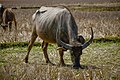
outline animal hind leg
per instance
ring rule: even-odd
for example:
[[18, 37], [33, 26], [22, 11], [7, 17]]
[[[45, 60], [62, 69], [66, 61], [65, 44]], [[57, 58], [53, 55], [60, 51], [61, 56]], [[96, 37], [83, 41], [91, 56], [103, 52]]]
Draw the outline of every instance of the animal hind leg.
[[17, 34], [18, 36], [17, 27], [17, 23], [15, 18], [14, 16], [14, 21], [13, 19], [15, 26], [15, 41], [17, 41]]
[[31, 38], [31, 39], [28, 46], [28, 50], [27, 54], [25, 58], [25, 63], [28, 63], [28, 59], [30, 51], [32, 48], [33, 44], [35, 41], [37, 37], [37, 34], [34, 32], [33, 31]]
[[11, 33], [12, 26], [12, 22], [8, 22], [8, 28]]
[[42, 48], [46, 62], [47, 63], [49, 63], [53, 65], [54, 64], [50, 62], [47, 52], [48, 43], [44, 41], [42, 43]]
[[14, 21], [13, 19], [15, 26], [15, 31], [17, 31], [17, 22], [14, 16]]

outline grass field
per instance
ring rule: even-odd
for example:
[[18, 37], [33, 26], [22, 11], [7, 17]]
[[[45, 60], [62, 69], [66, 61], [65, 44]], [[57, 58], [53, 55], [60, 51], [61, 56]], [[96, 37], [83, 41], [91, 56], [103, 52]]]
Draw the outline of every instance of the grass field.
[[[18, 30], [17, 31], [17, 37], [15, 35], [14, 26], [13, 24], [12, 32], [3, 32], [2, 28], [0, 26], [0, 80], [120, 80], [120, 4], [119, 0], [114, 0], [116, 1], [110, 0], [72, 0], [74, 1], [68, 0], [64, 1], [56, 0], [48, 0], [0, 0], [0, 4], [1, 3], [5, 5], [5, 7], [12, 7], [16, 17]], [[48, 54], [51, 61], [52, 62], [56, 64], [55, 66], [47, 65], [44, 58], [40, 44], [41, 40], [40, 38], [37, 38], [35, 45], [32, 49], [29, 58], [29, 63], [27, 64], [24, 63], [24, 59], [26, 54], [27, 54], [27, 46], [30, 39], [32, 26], [32, 22], [31, 17], [33, 14], [41, 5], [53, 6], [58, 5], [64, 5], [68, 7], [72, 13], [78, 26], [79, 32], [79, 34], [82, 34], [87, 40], [90, 36], [90, 32], [91, 34], [89, 27], [92, 27], [94, 31], [94, 42], [87, 48], [83, 50], [83, 54], [81, 57], [81, 65], [85, 68], [83, 69], [73, 69], [69, 51], [65, 52], [64, 57], [65, 62], [68, 66], [62, 67], [58, 66], [59, 60], [59, 56], [56, 45], [50, 44], [48, 50]], [[17, 38], [17, 39], [15, 42], [15, 38]]]
[[41, 50], [41, 46], [34, 46], [32, 50], [31, 51], [29, 59], [29, 63], [27, 64], [24, 63], [24, 59], [27, 52], [27, 47], [14, 47], [2, 49], [0, 51], [0, 80], [119, 80], [120, 78], [120, 44], [119, 42], [115, 43], [111, 42], [103, 42], [99, 43], [94, 43], [92, 44], [87, 48], [83, 51], [83, 55], [81, 57], [81, 65], [85, 68], [83, 69], [77, 69], [79, 70], [72, 69], [72, 65], [70, 57], [69, 51], [65, 52], [64, 57], [65, 63], [70, 66], [62, 67], [57, 66], [57, 65], [59, 61], [59, 56], [58, 51], [56, 51], [57, 46], [55, 45], [50, 45], [48, 51], [49, 57], [52, 62], [56, 64], [55, 66], [47, 65], [45, 62], [45, 60], [43, 54]]

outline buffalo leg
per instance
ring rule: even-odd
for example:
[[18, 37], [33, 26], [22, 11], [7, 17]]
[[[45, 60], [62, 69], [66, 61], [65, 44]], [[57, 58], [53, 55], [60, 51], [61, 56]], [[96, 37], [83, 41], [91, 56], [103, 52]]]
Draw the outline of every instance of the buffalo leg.
[[14, 21], [13, 19], [15, 26], [15, 31], [17, 31], [17, 23], [14, 15]]
[[50, 62], [47, 52], [48, 43], [43, 41], [42, 46], [42, 48], [46, 62], [47, 63], [54, 64]]
[[18, 36], [17, 27], [17, 23], [15, 18], [14, 16], [14, 20], [15, 28], [15, 41], [17, 41], [17, 34]]
[[12, 22], [8, 22], [8, 26], [9, 32], [11, 32], [12, 26]]
[[64, 53], [63, 50], [59, 50], [60, 60], [59, 66], [60, 65], [61, 66], [65, 66], [65, 64], [63, 58]]
[[33, 44], [35, 41], [37, 37], [37, 34], [34, 32], [33, 31], [30, 42], [28, 46], [28, 50], [27, 54], [25, 58], [25, 62], [28, 63], [28, 59], [30, 51], [33, 45]]
[[2, 26], [4, 31], [5, 33], [6, 31], [6, 26]]

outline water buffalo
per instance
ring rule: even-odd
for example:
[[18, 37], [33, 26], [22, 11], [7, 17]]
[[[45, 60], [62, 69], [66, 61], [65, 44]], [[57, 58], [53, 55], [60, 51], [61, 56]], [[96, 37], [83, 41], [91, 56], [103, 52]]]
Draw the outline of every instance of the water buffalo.
[[64, 65], [65, 65], [63, 58], [64, 51], [69, 50], [70, 50], [71, 55], [71, 59], [73, 63], [73, 67], [76, 68], [77, 68], [81, 67], [80, 62], [80, 57], [82, 54], [82, 50], [89, 46], [93, 39], [93, 31], [91, 27], [91, 29], [92, 35], [91, 33], [91, 37], [86, 43], [82, 36], [78, 36], [78, 28], [74, 19], [71, 13], [67, 8], [63, 6], [64, 7], [45, 7], [43, 6], [35, 12], [32, 17], [33, 21], [33, 26], [31, 38], [30, 42], [28, 46], [28, 50], [27, 54], [25, 58], [25, 62], [28, 63], [28, 57], [31, 49], [34, 42], [38, 36], [43, 40], [42, 47], [42, 51], [43, 49], [44, 56], [46, 60], [46, 63], [51, 63], [48, 57], [47, 51], [48, 43], [55, 43], [59, 46], [58, 47], [60, 58], [60, 62], [59, 64], [63, 66]]
[[5, 8], [4, 7], [1, 3], [0, 6], [0, 26], [2, 22], [2, 16]]
[[15, 17], [15, 15], [11, 8], [6, 8], [3, 13], [2, 16], [2, 22], [1, 26], [3, 27], [4, 31], [6, 31], [7, 26], [9, 29], [10, 32], [12, 27], [12, 22], [14, 22], [15, 26], [15, 30], [17, 30], [17, 23]]

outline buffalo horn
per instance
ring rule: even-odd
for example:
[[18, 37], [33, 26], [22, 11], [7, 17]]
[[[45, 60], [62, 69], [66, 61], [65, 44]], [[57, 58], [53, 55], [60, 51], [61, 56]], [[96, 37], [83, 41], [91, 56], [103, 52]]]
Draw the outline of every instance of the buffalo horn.
[[86, 42], [82, 45], [82, 49], [84, 49], [92, 43], [93, 37], [93, 30], [91, 26], [91, 31], [92, 35], [91, 33], [91, 38]]

